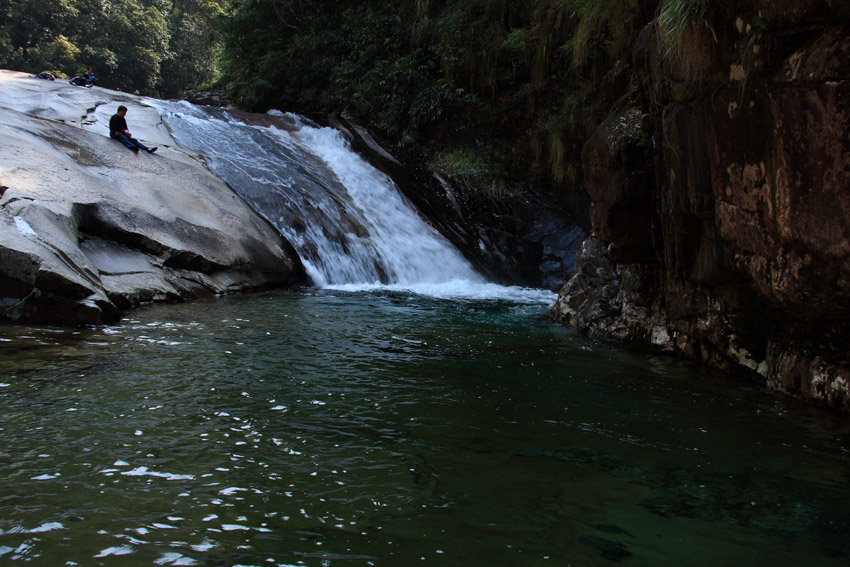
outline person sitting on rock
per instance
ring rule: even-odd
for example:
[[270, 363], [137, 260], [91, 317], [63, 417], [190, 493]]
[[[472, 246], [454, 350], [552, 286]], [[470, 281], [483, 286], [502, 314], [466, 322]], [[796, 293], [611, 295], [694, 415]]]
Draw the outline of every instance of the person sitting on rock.
[[89, 66], [83, 75], [83, 77], [87, 83], [87, 86], [92, 86], [96, 84], [96, 79], [95, 75], [92, 70], [91, 66]]
[[155, 152], [158, 147], [149, 148], [131, 136], [126, 123], [125, 117], [127, 110], [126, 106], [120, 105], [117, 109], [116, 113], [111, 117], [109, 125], [110, 133], [110, 137], [117, 140], [136, 153], [140, 150], [144, 150], [149, 153]]

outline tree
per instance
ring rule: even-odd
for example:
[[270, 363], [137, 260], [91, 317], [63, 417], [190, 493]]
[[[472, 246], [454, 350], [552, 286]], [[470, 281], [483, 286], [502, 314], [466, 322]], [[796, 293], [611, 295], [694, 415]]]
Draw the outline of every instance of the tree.
[[34, 73], [46, 68], [69, 75], [78, 74], [91, 65], [99, 77], [99, 85], [149, 95], [178, 96], [188, 89], [217, 78], [217, 60], [220, 42], [215, 30], [230, 8], [232, 0], [0, 0], [0, 66]]
[[[482, 163], [491, 163], [493, 171], [514, 169], [545, 183], [560, 184], [578, 172], [581, 143], [611, 105], [599, 103], [599, 79], [616, 67], [618, 77], [629, 62], [635, 36], [646, 22], [645, 5], [634, 0], [312, 0], [242, 0], [224, 26], [223, 82], [231, 88], [234, 100], [246, 107], [262, 111], [272, 107], [299, 112], [343, 112], [380, 131], [400, 147], [472, 159], [477, 170]], [[443, 161], [463, 167], [458, 158]]]
[[[66, 24], [77, 14], [73, 0], [6, 0], [0, 7], [0, 35], [3, 39], [0, 43], [3, 51], [0, 55], [0, 64], [16, 63], [25, 65], [29, 64], [31, 51], [41, 46], [45, 46], [61, 35]], [[36, 58], [36, 64], [44, 64], [43, 58]]]
[[183, 96], [186, 92], [214, 82], [219, 76], [219, 60], [221, 49], [221, 42], [217, 33], [219, 27], [230, 11], [231, 2], [219, 0], [174, 0], [168, 18], [168, 24], [170, 32], [168, 52], [162, 63], [161, 94], [167, 97], [175, 98]]

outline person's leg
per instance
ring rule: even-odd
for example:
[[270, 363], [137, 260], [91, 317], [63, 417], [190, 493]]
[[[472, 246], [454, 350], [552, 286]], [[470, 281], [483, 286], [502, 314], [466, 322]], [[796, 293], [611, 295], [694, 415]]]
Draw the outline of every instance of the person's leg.
[[142, 150], [149, 152], [151, 150], [139, 141], [134, 138], [130, 138], [130, 141], [137, 147], [141, 150]]
[[133, 150], [135, 148], [135, 144], [132, 142], [135, 141], [131, 138], [125, 137], [127, 136], [119, 135], [121, 136], [117, 136], [113, 139], [117, 139], [119, 141], [129, 149]]

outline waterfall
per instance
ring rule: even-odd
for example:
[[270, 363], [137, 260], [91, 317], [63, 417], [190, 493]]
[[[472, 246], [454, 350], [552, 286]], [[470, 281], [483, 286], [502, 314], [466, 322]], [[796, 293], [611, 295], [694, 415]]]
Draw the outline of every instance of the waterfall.
[[[496, 290], [508, 289], [485, 281], [451, 243], [426, 222], [390, 179], [350, 149], [345, 137], [338, 130], [320, 126], [302, 117], [273, 111], [267, 115], [252, 115], [180, 102], [151, 101], [159, 110], [173, 136], [181, 146], [203, 156], [210, 170], [227, 183], [257, 212], [266, 218], [293, 245], [310, 277], [317, 286], [352, 289], [392, 288], [410, 290], [430, 295], [501, 296]], [[537, 297], [541, 290], [525, 290]], [[552, 295], [545, 292], [546, 302]]]

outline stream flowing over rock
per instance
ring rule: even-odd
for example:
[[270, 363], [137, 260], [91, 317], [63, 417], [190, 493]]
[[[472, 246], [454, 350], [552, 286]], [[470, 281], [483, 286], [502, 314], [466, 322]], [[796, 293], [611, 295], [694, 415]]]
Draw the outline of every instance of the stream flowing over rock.
[[[458, 203], [459, 216], [444, 223], [430, 221], [390, 176], [369, 163], [368, 155], [390, 157], [375, 143], [361, 155], [352, 149], [354, 125], [323, 126], [307, 118], [272, 110], [264, 114], [139, 97], [97, 88], [86, 89], [6, 71], [0, 74], [3, 137], [0, 146], [0, 180], [2, 184], [0, 321], [57, 324], [98, 324], [115, 320], [125, 310], [144, 302], [178, 300], [252, 289], [306, 285], [360, 289], [388, 288], [429, 295], [474, 297], [519, 296], [549, 302], [572, 268], [574, 255], [585, 233], [544, 210], [533, 217], [548, 220], [498, 244], [475, 229]], [[128, 122], [135, 137], [160, 150], [153, 155], [135, 154], [108, 137], [108, 120], [121, 103], [128, 107]], [[406, 193], [416, 196], [421, 185], [409, 184]], [[529, 287], [502, 286], [498, 283], [525, 284]], [[369, 133], [359, 128], [361, 141]]]
[[[230, 292], [289, 285], [305, 281], [300, 262], [282, 236], [206, 168], [201, 158], [178, 147], [162, 124], [158, 112], [139, 97], [97, 88], [89, 89], [34, 78], [21, 73], [0, 70], [0, 316], [0, 321], [73, 324], [98, 324], [113, 321], [125, 310], [142, 302], [204, 297]], [[108, 120], [120, 103], [129, 108], [127, 117], [133, 136], [159, 148], [158, 154], [134, 154], [108, 136]]]
[[850, 147], [850, 9], [846, 2], [750, 2], [737, 12], [717, 7], [706, 24], [716, 36], [706, 43], [700, 78], [688, 76], [664, 55], [656, 19], [645, 28], [633, 52], [641, 104], [615, 113], [583, 147], [585, 185], [590, 196], [593, 237], [584, 244], [574, 278], [564, 287], [552, 314], [596, 336], [646, 344], [723, 367], [744, 369], [770, 385], [850, 412]]

